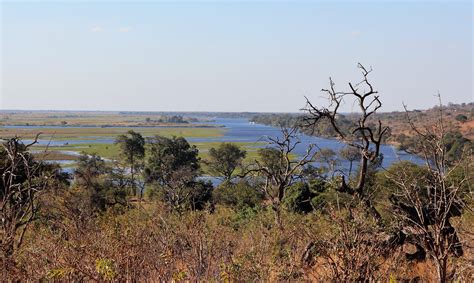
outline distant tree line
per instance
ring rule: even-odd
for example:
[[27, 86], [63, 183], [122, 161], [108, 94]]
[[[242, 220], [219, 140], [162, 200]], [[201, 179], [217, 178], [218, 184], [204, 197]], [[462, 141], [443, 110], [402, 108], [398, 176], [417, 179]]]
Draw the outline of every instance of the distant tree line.
[[171, 116], [162, 116], [158, 119], [152, 120], [154, 119], [148, 118], [147, 118], [144, 120], [148, 123], [152, 122], [163, 123], [170, 123], [183, 124], [187, 124], [191, 122], [196, 122], [199, 120], [195, 118], [184, 118], [183, 116], [179, 115], [173, 115]]

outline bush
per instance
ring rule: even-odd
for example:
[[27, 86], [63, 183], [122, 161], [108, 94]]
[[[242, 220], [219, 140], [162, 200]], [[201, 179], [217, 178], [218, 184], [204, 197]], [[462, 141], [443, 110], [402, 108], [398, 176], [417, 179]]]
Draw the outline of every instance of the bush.
[[444, 142], [446, 147], [447, 157], [448, 161], [456, 161], [460, 159], [461, 159], [465, 149], [468, 150], [473, 148], [473, 146], [472, 142], [468, 139], [462, 136], [462, 134], [458, 132], [450, 132], [445, 135], [443, 139]]
[[[170, 193], [170, 190], [156, 184], [148, 187], [145, 193], [147, 200], [152, 201], [160, 200], [173, 209], [177, 209], [181, 211], [188, 210], [201, 210], [206, 208], [210, 203], [212, 199], [213, 186], [211, 182], [199, 180], [188, 183], [185, 187], [180, 188], [178, 192]], [[170, 205], [171, 202], [174, 206]]]
[[462, 114], [459, 114], [455, 116], [455, 120], [464, 123], [462, 122], [466, 122], [468, 120], [467, 116]]
[[259, 206], [263, 198], [263, 194], [256, 188], [244, 181], [240, 181], [242, 182], [234, 183], [228, 182], [222, 183], [219, 187], [214, 190], [213, 197], [215, 203], [236, 208], [237, 209], [243, 209], [247, 207], [253, 208]]
[[328, 188], [326, 182], [320, 179], [314, 179], [307, 183], [303, 182], [297, 183], [289, 187], [283, 200], [283, 204], [289, 211], [299, 213], [308, 213], [314, 210], [314, 209], [318, 209], [324, 206], [326, 195], [324, 194]]
[[193, 210], [201, 210], [205, 208], [209, 204], [212, 199], [212, 195], [213, 189], [212, 183], [209, 181], [204, 181], [200, 180], [193, 183], [193, 186], [189, 188], [191, 190], [187, 201], [188, 207]]

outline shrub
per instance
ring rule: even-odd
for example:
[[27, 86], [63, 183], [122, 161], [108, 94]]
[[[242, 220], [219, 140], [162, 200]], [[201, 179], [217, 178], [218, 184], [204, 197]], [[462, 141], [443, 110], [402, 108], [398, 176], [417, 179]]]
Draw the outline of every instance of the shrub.
[[214, 202], [217, 204], [233, 207], [237, 209], [242, 209], [248, 207], [253, 208], [257, 206], [262, 202], [263, 194], [256, 188], [244, 181], [237, 182], [239, 183], [224, 182], [220, 186], [216, 188], [213, 194]]
[[190, 182], [176, 190], [172, 192], [167, 188], [156, 184], [148, 187], [145, 194], [147, 199], [150, 201], [160, 200], [167, 204], [170, 208], [175, 209], [181, 212], [185, 210], [201, 210], [207, 207], [207, 206], [211, 201], [213, 188], [212, 183], [200, 180], [196, 181]]
[[288, 190], [283, 201], [284, 206], [291, 212], [302, 213], [308, 213], [316, 209], [320, 208], [324, 206], [326, 195], [324, 194], [328, 187], [324, 180], [318, 179], [314, 179], [307, 183], [303, 182], [297, 183], [291, 186]]
[[467, 121], [468, 120], [467, 116], [462, 114], [459, 114], [455, 116], [455, 120], [460, 122], [463, 123]]

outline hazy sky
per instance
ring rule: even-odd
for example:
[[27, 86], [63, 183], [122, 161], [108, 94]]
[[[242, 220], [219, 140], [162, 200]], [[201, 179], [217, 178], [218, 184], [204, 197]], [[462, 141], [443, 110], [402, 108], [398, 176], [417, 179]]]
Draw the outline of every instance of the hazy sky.
[[[356, 69], [357, 61], [374, 68], [372, 82], [380, 92], [385, 111], [400, 110], [403, 101], [411, 108], [426, 108], [438, 103], [434, 95], [440, 92], [445, 102], [473, 102], [473, 2], [382, 1], [362, 2], [281, 1], [241, 2], [166, 2], [149, 1], [140, 3], [103, 1], [98, 3], [73, 1], [39, 2], [0, 2], [1, 14], [1, 96], [0, 109], [126, 110], [171, 111], [261, 111], [296, 112], [304, 105], [304, 95], [308, 96], [317, 104], [326, 104], [319, 89], [327, 87], [329, 76], [333, 77], [339, 90], [346, 90], [348, 81], [358, 81], [361, 73]], [[347, 103], [342, 110], [351, 111], [355, 106]]]

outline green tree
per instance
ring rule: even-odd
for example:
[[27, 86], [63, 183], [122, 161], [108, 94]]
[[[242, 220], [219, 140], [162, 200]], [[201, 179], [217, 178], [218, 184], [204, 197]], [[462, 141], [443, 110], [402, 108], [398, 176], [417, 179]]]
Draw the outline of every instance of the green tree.
[[205, 208], [209, 204], [212, 199], [212, 195], [214, 188], [210, 181], [199, 180], [195, 180], [189, 184], [187, 189], [189, 193], [185, 201], [185, 207], [194, 210], [201, 210]]
[[301, 157], [297, 159], [292, 156], [296, 147], [300, 142], [298, 139], [297, 128], [282, 128], [281, 136], [276, 138], [268, 138], [269, 143], [267, 147], [259, 150], [259, 160], [256, 160], [252, 168], [247, 173], [255, 173], [258, 179], [262, 180], [262, 189], [266, 197], [271, 203], [271, 207], [274, 213], [276, 226], [283, 230], [283, 225], [281, 219], [281, 204], [285, 196], [287, 190], [297, 179], [301, 179], [303, 174], [302, 171], [306, 166], [312, 162], [315, 154], [314, 145], [309, 145], [305, 154]]
[[339, 163], [336, 152], [331, 149], [323, 148], [317, 152], [315, 156], [315, 160], [319, 162], [323, 165], [322, 169], [328, 173], [330, 177], [333, 177], [337, 166]]
[[150, 148], [145, 169], [145, 175], [147, 183], [152, 184], [156, 186], [163, 201], [173, 210], [181, 211], [188, 208], [195, 209], [199, 209], [203, 208], [203, 203], [210, 200], [212, 188], [210, 184], [197, 180], [200, 172], [200, 167], [197, 146], [192, 146], [182, 137], [165, 138], [167, 137], [156, 136], [150, 143]]
[[283, 201], [284, 206], [291, 212], [302, 213], [308, 213], [312, 211], [323, 207], [325, 202], [325, 193], [328, 188], [327, 183], [322, 179], [318, 179], [314, 178], [309, 182], [299, 182], [294, 184], [288, 188], [287, 192]]
[[460, 160], [465, 150], [468, 151], [473, 149], [474, 147], [473, 143], [468, 139], [463, 136], [460, 132], [456, 131], [457, 132], [450, 132], [446, 134], [443, 138], [444, 143], [447, 156], [447, 160], [451, 162]]
[[[116, 139], [115, 143], [119, 145], [122, 154], [130, 167], [131, 183], [132, 190], [134, 196], [136, 193], [136, 185], [135, 176], [137, 172], [141, 170], [142, 166], [141, 162], [145, 155], [145, 140], [141, 134], [134, 131], [130, 130], [127, 134], [119, 135]], [[142, 189], [140, 193], [140, 198], [142, 197], [143, 191]]]
[[216, 148], [211, 148], [209, 151], [209, 158], [206, 162], [210, 172], [224, 179], [224, 181], [230, 181], [236, 168], [242, 164], [242, 162], [246, 155], [246, 151], [241, 149], [234, 144], [230, 143], [222, 143]]
[[263, 198], [263, 193], [246, 181], [242, 180], [236, 183], [228, 182], [224, 182], [215, 189], [213, 193], [213, 199], [215, 203], [237, 208], [238, 209], [253, 208], [259, 205]]
[[349, 146], [345, 146], [339, 153], [339, 155], [343, 160], [347, 160], [350, 163], [348, 176], [351, 177], [352, 170], [353, 166], [353, 162], [356, 161], [360, 160], [362, 156], [360, 150], [354, 147]]
[[85, 194], [89, 199], [90, 208], [92, 213], [104, 211], [108, 208], [117, 205], [127, 206], [126, 197], [126, 188], [123, 182], [120, 182], [118, 176], [118, 172], [106, 164], [106, 162], [99, 156], [95, 154], [90, 155], [84, 154], [79, 157], [77, 163], [77, 167], [74, 172], [75, 182], [76, 187], [79, 188], [78, 194]]
[[173, 172], [183, 170], [189, 171], [191, 173], [196, 176], [200, 168], [198, 153], [199, 152], [196, 146], [191, 146], [184, 137], [178, 137], [168, 138], [160, 136], [157, 136], [150, 141], [150, 148], [145, 171], [148, 180], [157, 182], [162, 185], [165, 185], [170, 179]]

